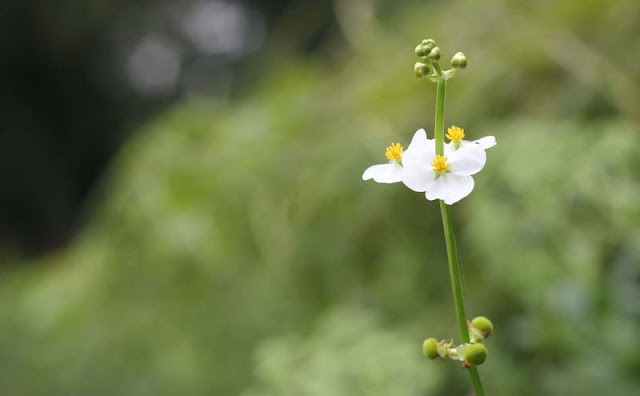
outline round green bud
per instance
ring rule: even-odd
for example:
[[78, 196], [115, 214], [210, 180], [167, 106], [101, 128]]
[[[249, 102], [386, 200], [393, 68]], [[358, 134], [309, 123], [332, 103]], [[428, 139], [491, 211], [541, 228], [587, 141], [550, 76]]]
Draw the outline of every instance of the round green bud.
[[427, 55], [429, 59], [433, 61], [437, 61], [440, 59], [441, 55], [439, 47], [434, 47]]
[[424, 57], [428, 55], [430, 52], [436, 45], [435, 41], [431, 39], [427, 39], [422, 41], [420, 45], [419, 45], [422, 49], [423, 54], [418, 56]]
[[415, 50], [415, 54], [419, 57], [423, 57], [427, 55], [428, 51], [423, 45], [420, 44], [416, 46]]
[[487, 318], [483, 316], [478, 316], [472, 320], [472, 325], [477, 329], [483, 334], [485, 338], [489, 336], [492, 333], [493, 329], [493, 325], [491, 321]]
[[462, 69], [466, 67], [467, 65], [467, 61], [466, 57], [462, 52], [458, 52], [452, 57], [451, 62], [451, 66], [454, 68], [458, 68]]
[[431, 48], [436, 46], [436, 44], [435, 40], [431, 39], [425, 39], [420, 43], [424, 46], [430, 46]]
[[434, 338], [427, 338], [423, 343], [422, 347], [424, 355], [428, 358], [431, 359], [436, 359], [438, 356], [438, 345], [437, 347], [438, 341]]
[[476, 365], [480, 365], [484, 363], [486, 359], [487, 353], [487, 349], [483, 344], [479, 343], [469, 345], [464, 352], [464, 361], [465, 365], [471, 366]]
[[416, 62], [414, 66], [414, 70], [417, 77], [424, 77], [430, 73], [429, 69], [427, 65], [421, 62]]

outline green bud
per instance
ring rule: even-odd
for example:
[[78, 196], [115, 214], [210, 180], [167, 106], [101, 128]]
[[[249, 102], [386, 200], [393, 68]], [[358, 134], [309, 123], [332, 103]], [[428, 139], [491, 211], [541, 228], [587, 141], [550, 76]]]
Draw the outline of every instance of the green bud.
[[429, 74], [429, 67], [425, 64], [420, 62], [416, 62], [414, 66], [414, 70], [417, 77], [424, 77]]
[[440, 59], [441, 55], [439, 47], [434, 47], [429, 53], [428, 55], [427, 55], [429, 59], [433, 61], [437, 61]]
[[422, 349], [425, 356], [430, 359], [436, 359], [438, 356], [438, 341], [434, 338], [427, 338], [423, 343]]
[[435, 40], [431, 39], [425, 39], [420, 43], [424, 46], [428, 46], [432, 48], [436, 46], [436, 44]]
[[423, 45], [419, 44], [415, 49], [415, 54], [419, 57], [425, 57], [428, 52], [428, 51]]
[[466, 67], [467, 65], [467, 61], [466, 57], [462, 52], [458, 52], [452, 57], [451, 62], [451, 66], [454, 68], [458, 68], [462, 69]]
[[469, 345], [464, 352], [464, 363], [465, 367], [484, 364], [487, 354], [487, 349], [483, 344], [479, 343]]
[[484, 337], [485, 338], [486, 338], [492, 333], [493, 329], [493, 325], [491, 321], [487, 318], [483, 316], [478, 316], [471, 321], [473, 327], [480, 331]]
[[429, 56], [428, 55], [432, 49], [436, 46], [435, 41], [429, 39], [427, 40], [423, 40], [419, 46], [422, 50], [422, 52], [421, 50], [422, 55], [417, 55], [423, 57]]

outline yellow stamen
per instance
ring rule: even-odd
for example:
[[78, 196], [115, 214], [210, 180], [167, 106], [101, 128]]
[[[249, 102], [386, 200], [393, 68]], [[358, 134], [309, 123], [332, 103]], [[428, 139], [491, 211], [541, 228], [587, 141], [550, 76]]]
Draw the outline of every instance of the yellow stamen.
[[448, 161], [447, 157], [440, 155], [435, 155], [431, 163], [431, 165], [434, 171], [438, 173], [442, 173], [447, 172], [450, 165]]
[[387, 159], [392, 160], [398, 161], [402, 156], [403, 150], [403, 146], [398, 143], [393, 143], [392, 141], [391, 145], [386, 148], [386, 150], [385, 155]]
[[450, 127], [449, 127], [447, 132], [446, 137], [453, 142], [457, 142], [458, 144], [465, 136], [464, 129], [460, 128], [456, 126], [452, 126]]

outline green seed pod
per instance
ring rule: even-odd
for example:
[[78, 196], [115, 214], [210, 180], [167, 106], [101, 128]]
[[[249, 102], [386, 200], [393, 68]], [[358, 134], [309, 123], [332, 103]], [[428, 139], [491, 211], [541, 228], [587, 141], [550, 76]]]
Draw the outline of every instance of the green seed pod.
[[416, 62], [414, 69], [416, 76], [420, 78], [420, 77], [424, 77], [430, 73], [429, 69], [427, 65], [421, 62]]
[[418, 57], [422, 57], [426, 56], [429, 50], [426, 49], [423, 45], [419, 44], [420, 45], [417, 45], [415, 49], [415, 53]]
[[487, 355], [487, 349], [483, 344], [479, 343], [469, 345], [464, 352], [464, 362], [465, 366], [469, 366], [480, 365], [484, 363], [486, 359]]
[[429, 53], [428, 55], [427, 55], [429, 59], [433, 61], [437, 61], [440, 59], [441, 55], [439, 47], [434, 47]]
[[475, 318], [471, 322], [473, 326], [474, 327], [481, 332], [484, 337], [485, 338], [486, 338], [492, 333], [493, 329], [493, 325], [491, 321], [487, 318], [483, 316], [479, 316]]
[[451, 62], [451, 66], [454, 68], [458, 68], [462, 69], [466, 67], [467, 65], [467, 61], [466, 57], [462, 52], [458, 52], [452, 57]]
[[422, 349], [425, 356], [430, 359], [436, 359], [438, 356], [438, 345], [437, 347], [438, 341], [434, 338], [427, 338], [423, 343]]

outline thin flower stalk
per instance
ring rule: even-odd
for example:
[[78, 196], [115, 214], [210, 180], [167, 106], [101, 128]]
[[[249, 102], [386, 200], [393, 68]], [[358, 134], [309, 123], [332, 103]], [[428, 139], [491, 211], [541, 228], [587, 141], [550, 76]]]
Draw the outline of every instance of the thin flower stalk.
[[[440, 204], [449, 267], [449, 271], [452, 289], [459, 335], [463, 343], [469, 343], [470, 339], [466, 319], [466, 314], [460, 263], [450, 210], [449, 206], [441, 199]], [[444, 155], [444, 124], [446, 89], [447, 80], [443, 79], [437, 82], [436, 110], [434, 131], [435, 135], [436, 154]], [[474, 390], [475, 396], [485, 396], [485, 392], [483, 384], [476, 366], [472, 366], [468, 368], [469, 376]]]

